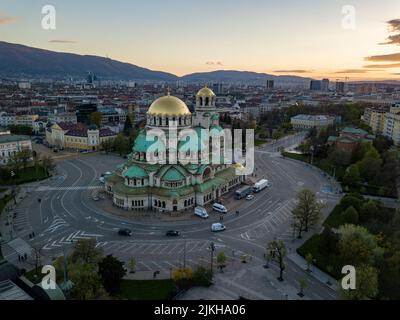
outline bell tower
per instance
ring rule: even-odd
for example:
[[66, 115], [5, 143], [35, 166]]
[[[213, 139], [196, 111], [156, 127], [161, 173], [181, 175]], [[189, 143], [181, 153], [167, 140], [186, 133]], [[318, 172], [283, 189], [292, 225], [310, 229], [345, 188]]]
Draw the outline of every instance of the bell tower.
[[215, 105], [216, 101], [216, 96], [212, 90], [206, 86], [197, 93], [196, 98], [196, 106], [195, 110], [196, 114], [194, 117], [193, 125], [202, 127], [208, 129], [212, 124], [212, 116], [217, 114]]

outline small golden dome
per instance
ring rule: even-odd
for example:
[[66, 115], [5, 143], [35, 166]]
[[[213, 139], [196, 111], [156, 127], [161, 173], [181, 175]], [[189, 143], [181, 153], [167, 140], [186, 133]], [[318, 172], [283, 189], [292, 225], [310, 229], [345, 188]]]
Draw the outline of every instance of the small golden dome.
[[153, 115], [170, 116], [181, 116], [191, 115], [191, 113], [186, 105], [183, 101], [176, 97], [169, 95], [158, 98], [158, 99], [153, 102], [148, 110], [147, 114]]
[[197, 96], [204, 97], [214, 97], [216, 96], [214, 92], [209, 88], [207, 86], [203, 88], [197, 93]]

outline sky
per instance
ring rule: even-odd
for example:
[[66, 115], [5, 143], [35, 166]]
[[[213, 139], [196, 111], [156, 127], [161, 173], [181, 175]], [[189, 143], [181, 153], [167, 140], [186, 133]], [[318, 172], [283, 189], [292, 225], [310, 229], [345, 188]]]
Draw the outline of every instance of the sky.
[[[155, 70], [170, 72], [178, 75], [217, 70], [235, 70], [252, 71], [279, 75], [288, 74], [318, 78], [359, 80], [364, 79], [400, 79], [400, 1], [396, 0], [245, 0], [78, 0], [0, 0], [0, 41], [15, 43], [57, 51], [104, 56]], [[42, 7], [46, 5], [53, 5], [56, 10], [56, 30], [46, 30], [42, 28]], [[345, 10], [348, 5], [355, 9]]]

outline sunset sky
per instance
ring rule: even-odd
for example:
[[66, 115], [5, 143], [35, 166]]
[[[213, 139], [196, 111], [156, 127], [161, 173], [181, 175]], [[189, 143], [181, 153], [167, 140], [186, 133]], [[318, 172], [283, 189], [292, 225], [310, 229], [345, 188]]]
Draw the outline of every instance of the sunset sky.
[[[341, 79], [348, 77], [352, 80], [367, 79], [400, 79], [400, 0], [357, 0], [349, 1], [329, 0], [248, 0], [244, 1], [228, 0], [116, 0], [112, 1], [98, 0], [48, 0], [44, 1], [30, 0], [0, 0], [0, 40], [57, 51], [104, 56], [156, 70], [160, 70], [182, 75], [190, 73], [217, 70], [241, 70], [280, 74], [290, 74], [320, 78]], [[48, 4], [54, 5], [57, 13], [56, 30], [50, 31], [41, 28], [42, 7]], [[356, 12], [356, 28], [352, 30], [342, 28], [342, 8], [346, 5], [354, 5]]]

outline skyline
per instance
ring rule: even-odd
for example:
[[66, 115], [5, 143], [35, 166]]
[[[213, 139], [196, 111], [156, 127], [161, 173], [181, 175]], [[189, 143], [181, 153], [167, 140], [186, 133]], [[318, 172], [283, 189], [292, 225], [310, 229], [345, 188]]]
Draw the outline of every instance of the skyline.
[[56, 8], [57, 30], [45, 30], [41, 28], [42, 7], [48, 3], [33, 0], [28, 3], [19, 0], [0, 4], [0, 40], [54, 51], [103, 56], [154, 70], [169, 72], [180, 76], [191, 73], [224, 70], [250, 71], [280, 75], [288, 74], [317, 78], [364, 80], [400, 79], [400, 23], [394, 12], [399, 11], [400, 3], [392, 0], [384, 0], [378, 4], [371, 0], [355, 0], [352, 4], [356, 11], [356, 30], [347, 30], [342, 27], [344, 1], [332, 1], [328, 3], [312, 0], [300, 5], [292, 0], [286, 2], [253, 0], [245, 3], [222, 0], [217, 2], [209, 0], [188, 4], [181, 0], [172, 0], [167, 3], [157, 0], [145, 3], [131, 2], [123, 0], [98, 4], [93, 1], [78, 4], [76, 0], [66, 2], [59, 0], [51, 3]]

